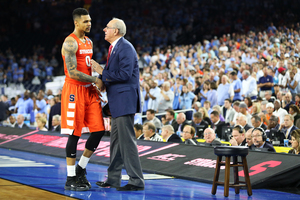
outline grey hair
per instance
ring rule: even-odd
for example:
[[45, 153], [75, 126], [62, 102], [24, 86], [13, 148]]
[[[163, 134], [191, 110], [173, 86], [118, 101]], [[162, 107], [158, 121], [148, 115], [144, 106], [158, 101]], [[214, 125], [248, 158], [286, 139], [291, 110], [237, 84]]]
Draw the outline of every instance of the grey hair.
[[57, 114], [58, 115], [54, 115], [53, 118], [53, 119], [57, 119], [55, 120], [61, 121], [61, 116]]
[[214, 105], [216, 106], [212, 106], [214, 107], [212, 108], [217, 110], [220, 115], [221, 111], [221, 107], [218, 105]]
[[170, 125], [166, 125], [161, 128], [167, 130], [168, 130], [169, 133], [173, 134], [174, 132], [174, 128]]
[[165, 86], [166, 86], [170, 87], [170, 83], [167, 81], [162, 84]]
[[250, 76], [250, 72], [248, 70], [244, 70], [243, 73], [244, 74], [248, 76]]
[[126, 32], [126, 26], [123, 20], [122, 20], [118, 18], [113, 18], [114, 21], [115, 19], [115, 25], [114, 23], [115, 29], [116, 27], [119, 31], [119, 34], [123, 36], [125, 36]]

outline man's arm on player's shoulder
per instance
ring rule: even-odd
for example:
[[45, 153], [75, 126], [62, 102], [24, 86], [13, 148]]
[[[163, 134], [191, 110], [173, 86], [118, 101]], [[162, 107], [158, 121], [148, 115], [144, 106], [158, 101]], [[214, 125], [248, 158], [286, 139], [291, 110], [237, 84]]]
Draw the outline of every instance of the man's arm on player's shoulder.
[[78, 49], [78, 45], [75, 39], [70, 37], [68, 37], [65, 41], [63, 45], [64, 52], [66, 65], [70, 78], [74, 79], [78, 81], [93, 83], [95, 83], [99, 81], [97, 77], [90, 76], [77, 70], [77, 66], [76, 53]]

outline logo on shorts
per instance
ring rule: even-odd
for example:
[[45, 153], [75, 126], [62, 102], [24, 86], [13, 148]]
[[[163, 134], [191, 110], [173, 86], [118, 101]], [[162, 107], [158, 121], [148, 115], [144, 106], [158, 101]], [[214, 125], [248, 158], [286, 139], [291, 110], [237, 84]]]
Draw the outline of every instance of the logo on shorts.
[[74, 102], [75, 100], [75, 95], [73, 94], [71, 94], [69, 98], [70, 103], [71, 102]]

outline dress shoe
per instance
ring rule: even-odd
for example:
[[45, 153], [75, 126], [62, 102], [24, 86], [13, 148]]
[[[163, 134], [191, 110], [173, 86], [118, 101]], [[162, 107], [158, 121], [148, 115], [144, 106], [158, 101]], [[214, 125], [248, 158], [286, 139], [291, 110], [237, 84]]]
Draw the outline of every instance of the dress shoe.
[[95, 183], [97, 184], [96, 185], [100, 186], [101, 187], [109, 187], [113, 188], [116, 187], [111, 185], [111, 184], [104, 182], [99, 181]]
[[144, 187], [140, 187], [129, 184], [126, 185], [122, 187], [118, 187], [117, 190], [120, 191], [133, 191], [144, 190]]

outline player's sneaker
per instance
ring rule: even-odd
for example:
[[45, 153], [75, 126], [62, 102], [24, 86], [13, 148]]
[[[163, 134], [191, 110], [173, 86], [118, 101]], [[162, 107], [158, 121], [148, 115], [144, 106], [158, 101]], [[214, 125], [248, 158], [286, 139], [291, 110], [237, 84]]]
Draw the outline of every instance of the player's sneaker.
[[82, 183], [87, 185], [89, 189], [92, 187], [89, 181], [87, 180], [86, 175], [87, 173], [85, 168], [84, 170], [81, 166], [77, 165], [76, 168], [76, 175], [79, 181]]
[[73, 177], [67, 177], [67, 180], [64, 188], [66, 189], [64, 190], [80, 191], [85, 191], [89, 190], [89, 187], [85, 184], [78, 180], [79, 179], [75, 176]]

